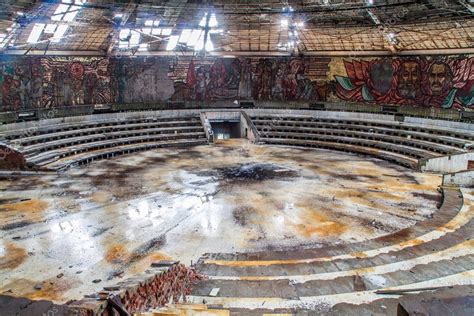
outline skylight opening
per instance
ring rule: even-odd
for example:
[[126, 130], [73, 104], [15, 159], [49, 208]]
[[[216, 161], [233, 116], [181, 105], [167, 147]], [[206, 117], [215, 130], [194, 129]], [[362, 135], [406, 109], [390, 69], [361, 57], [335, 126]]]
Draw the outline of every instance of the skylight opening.
[[180, 42], [178, 43], [187, 43], [189, 41], [192, 31], [191, 29], [184, 29], [181, 34], [178, 41]]
[[166, 49], [167, 50], [174, 50], [178, 43], [179, 35], [172, 35], [174, 36], [170, 36], [168, 42]]
[[14, 42], [14, 34], [15, 30], [19, 28], [19, 24], [15, 23], [14, 22], [11, 26], [6, 29], [7, 33], [5, 34], [1, 33], [0, 36], [0, 49], [4, 49], [8, 45], [12, 46]]
[[209, 51], [213, 51], [214, 49], [213, 43], [212, 42], [210, 38], [208, 38], [208, 39], [205, 46], [205, 50], [209, 52]]
[[63, 0], [61, 4], [59, 4], [54, 13], [52, 17], [51, 15], [51, 20], [56, 21], [66, 21], [70, 22], [73, 21], [79, 11], [82, 7], [87, 1], [84, 0], [74, 1], [74, 5], [72, 0]]
[[195, 51], [199, 51], [203, 49], [204, 47], [204, 41], [205, 33], [203, 32], [202, 31], [194, 47]]
[[76, 16], [78, 12], [77, 10], [75, 11], [69, 12], [64, 15], [63, 21], [72, 22]]
[[0, 34], [0, 49], [3, 49], [6, 45], [8, 41], [7, 38], [7, 34]]
[[58, 25], [58, 26], [54, 34], [52, 40], [51, 38], [51, 42], [56, 43], [60, 42], [60, 41], [64, 36], [66, 32], [68, 29], [68, 25]]
[[27, 40], [28, 43], [37, 43], [39, 39], [44, 28], [45, 28], [45, 24], [39, 23], [35, 23], [31, 32]]
[[119, 39], [122, 41], [128, 41], [130, 36], [130, 29], [126, 28], [128, 29], [122, 29], [119, 34]]
[[146, 20], [144, 23], [145, 26], [152, 27], [158, 27], [160, 24], [160, 20], [158, 19], [154, 20], [150, 19], [151, 20]]
[[62, 21], [64, 17], [64, 13], [68, 11], [70, 7], [70, 5], [66, 4], [59, 4], [52, 17], [50, 18], [54, 21]]
[[136, 30], [132, 30], [128, 28], [126, 28], [119, 31], [119, 49], [126, 49], [130, 48], [137, 47], [140, 45], [140, 40], [141, 34], [140, 32]]
[[216, 27], [218, 26], [218, 22], [216, 18], [216, 16], [213, 12], [213, 14], [211, 14], [209, 22], [209, 27]]
[[192, 47], [195, 46], [201, 36], [202, 30], [195, 29], [191, 32], [190, 36], [189, 41], [188, 39], [187, 45]]
[[222, 29], [213, 29], [209, 30], [209, 33], [212, 34], [223, 34], [224, 32], [224, 30]]
[[199, 24], [200, 27], [205, 27], [206, 25], [207, 15], [207, 11], [204, 16], [201, 20]]
[[143, 28], [142, 27], [141, 32], [147, 35], [150, 35], [152, 30], [151, 28]]
[[44, 33], [49, 34], [54, 34], [57, 28], [57, 24], [47, 24], [44, 30]]
[[[60, 25], [52, 23], [45, 24], [41, 23], [35, 23], [31, 32], [27, 40], [28, 43], [37, 43], [41, 37], [42, 33], [47, 34], [53, 34], [53, 36], [49, 38], [51, 42], [56, 43], [60, 41], [65, 35], [69, 27], [68, 25], [62, 24]], [[50, 18], [52, 22], [53, 21], [72, 22], [87, 1], [85, 0], [62, 0]]]
[[172, 29], [170, 28], [163, 28], [162, 31], [162, 35], [167, 36], [171, 35], [172, 31]]
[[129, 43], [130, 43], [130, 46], [135, 46], [139, 45], [140, 39], [140, 33], [136, 31], [132, 30], [134, 31], [131, 31], [131, 35]]

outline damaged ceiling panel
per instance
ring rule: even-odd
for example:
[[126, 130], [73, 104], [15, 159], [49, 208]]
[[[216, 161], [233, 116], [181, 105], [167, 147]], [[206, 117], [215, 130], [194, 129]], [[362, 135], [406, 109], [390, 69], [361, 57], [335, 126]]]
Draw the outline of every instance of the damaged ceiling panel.
[[155, 1], [64, 0], [49, 1], [27, 0], [20, 1], [6, 0], [0, 4], [0, 49], [9, 54], [56, 54], [125, 55], [195, 54], [202, 52], [226, 55], [248, 54], [277, 55], [314, 54], [358, 54], [362, 52], [381, 53], [401, 53], [455, 49], [459, 52], [469, 53], [474, 46], [474, 6], [471, 1], [459, 0], [406, 1], [402, 0], [357, 0], [353, 1], [329, 0], [279, 1], [273, 0], [251, 1], [224, 0], [206, 1], [191, 0]]

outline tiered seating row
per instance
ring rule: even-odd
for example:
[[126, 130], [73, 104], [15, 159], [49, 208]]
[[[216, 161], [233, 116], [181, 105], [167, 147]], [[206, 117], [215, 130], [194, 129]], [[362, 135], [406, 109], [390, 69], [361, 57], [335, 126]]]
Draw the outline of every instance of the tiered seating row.
[[157, 135], [165, 137], [167, 135], [171, 136], [178, 134], [201, 134], [202, 128], [198, 126], [194, 126], [190, 127], [155, 128], [136, 130], [128, 130], [116, 132], [102, 133], [97, 133], [89, 135], [84, 135], [78, 136], [59, 139], [58, 140], [46, 141], [42, 143], [22, 147], [22, 152], [28, 156], [34, 155], [35, 154], [52, 150], [86, 143], [108, 140], [120, 139], [124, 137], [131, 137], [150, 136], [150, 138]]
[[[473, 246], [474, 207], [468, 201], [463, 205], [463, 197], [457, 189], [444, 190], [444, 203], [433, 218], [419, 223], [401, 232], [371, 240], [367, 242], [319, 248], [234, 254], [208, 254], [199, 261], [197, 267], [199, 271], [208, 275], [210, 279], [199, 284], [190, 299], [193, 303], [204, 300], [211, 304], [217, 304], [229, 308], [247, 307], [247, 303], [263, 304], [277, 300], [281, 307], [285, 307], [303, 305], [308, 299], [323, 300], [329, 296], [336, 299], [338, 294], [368, 295], [375, 290], [398, 286], [405, 287], [420, 287], [429, 282], [441, 285], [451, 278], [456, 282], [456, 276], [464, 275], [463, 282], [467, 281], [470, 276], [466, 273], [472, 270], [474, 257]], [[209, 293], [212, 288], [221, 288], [217, 298], [209, 297]], [[465, 202], [473, 198], [472, 192], [465, 190]], [[271, 302], [266, 308], [272, 308]]]
[[[15, 130], [5, 132], [2, 136], [7, 140], [13, 140], [21, 138], [36, 136], [52, 133], [89, 129], [96, 130], [97, 128], [106, 127], [122, 126], [124, 125], [131, 126], [142, 123], [148, 125], [155, 122], [160, 122], [164, 123], [177, 121], [179, 124], [183, 121], [199, 122], [199, 116], [194, 116], [192, 117], [166, 118], [154, 118], [156, 117], [138, 118], [114, 119], [112, 118], [100, 120], [64, 123], [49, 125], [44, 125], [42, 123], [32, 128]], [[181, 125], [176, 125], [177, 126], [183, 126]]]
[[[173, 119], [170, 121], [156, 121], [156, 120], [138, 123], [123, 124], [117, 125], [110, 125], [110, 122], [104, 122], [102, 126], [75, 129], [61, 130], [64, 129], [60, 126], [58, 130], [52, 130], [50, 129], [48, 133], [43, 133], [38, 135], [19, 138], [11, 141], [12, 144], [23, 146], [29, 146], [46, 142], [46, 141], [61, 140], [70, 137], [84, 136], [91, 135], [116, 132], [138, 130], [138, 131], [157, 128], [163, 129], [168, 128], [170, 129], [177, 128], [195, 127], [200, 121], [188, 119], [189, 120], [181, 119]], [[7, 134], [7, 138], [11, 136]]]
[[37, 128], [32, 131], [26, 130], [17, 130], [5, 133], [3, 138], [10, 139], [9, 143], [24, 154], [28, 164], [53, 169], [61, 169], [68, 166], [87, 163], [91, 161], [143, 150], [168, 146], [189, 146], [206, 144], [207, 140], [199, 116], [189, 116], [191, 117], [167, 118], [159, 118], [123, 119], [117, 120], [86, 122], [68, 123], [45, 126]]
[[474, 133], [428, 128], [423, 132], [418, 126], [385, 123], [378, 121], [369, 121], [342, 119], [330, 119], [298, 116], [280, 117], [269, 115], [254, 115], [251, 119], [259, 132], [259, 141], [270, 144], [298, 146], [331, 149], [370, 155], [412, 168], [418, 168], [420, 160], [465, 152], [466, 144], [472, 144], [471, 139], [474, 139]]
[[118, 146], [131, 145], [131, 144], [157, 142], [163, 143], [163, 142], [180, 140], [184, 141], [188, 139], [191, 140], [199, 140], [199, 145], [207, 142], [202, 133], [180, 133], [178, 134], [166, 134], [154, 136], [144, 136], [120, 138], [116, 139], [100, 141], [95, 141], [87, 143], [83, 143], [82, 145], [72, 145], [61, 149], [48, 151], [36, 155], [27, 156], [27, 161], [32, 162], [37, 165], [43, 166], [53, 162], [54, 161], [65, 157], [74, 156], [86, 152], [109, 148], [114, 148]]
[[271, 121], [274, 125], [280, 122], [292, 122], [300, 124], [308, 122], [338, 125], [343, 129], [350, 127], [358, 126], [363, 128], [366, 127], [374, 128], [378, 127], [401, 132], [412, 132], [422, 133], [427, 136], [432, 135], [442, 136], [469, 141], [474, 141], [474, 133], [468, 131], [449, 128], [445, 128], [430, 126], [417, 125], [399, 122], [400, 123], [389, 122], [378, 120], [353, 118], [349, 119], [337, 118], [330, 118], [307, 116], [280, 116], [273, 114], [260, 114], [252, 116], [252, 119], [266, 120]]
[[182, 147], [202, 145], [207, 144], [206, 139], [198, 139], [194, 140], [192, 139], [182, 140], [176, 139], [178, 140], [155, 142], [150, 142], [120, 146], [116, 146], [100, 150], [91, 151], [87, 151], [83, 154], [76, 155], [71, 159], [62, 159], [48, 163], [48, 168], [54, 170], [60, 170], [72, 166], [87, 164], [96, 160], [107, 159], [118, 156], [127, 154], [159, 148], [170, 147]]

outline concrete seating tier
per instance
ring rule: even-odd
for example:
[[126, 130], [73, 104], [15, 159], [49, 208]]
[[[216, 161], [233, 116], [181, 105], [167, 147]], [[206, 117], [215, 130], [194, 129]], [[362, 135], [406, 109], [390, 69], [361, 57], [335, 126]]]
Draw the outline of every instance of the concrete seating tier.
[[466, 145], [473, 145], [474, 134], [467, 131], [458, 131], [449, 129], [415, 126], [411, 124], [397, 124], [379, 121], [352, 119], [333, 119], [305, 116], [290, 116], [282, 117], [264, 114], [251, 116], [253, 123], [258, 130], [260, 142], [271, 144], [322, 148], [353, 152], [371, 155], [412, 168], [418, 168], [420, 160], [465, 152]]
[[42, 135], [52, 133], [80, 130], [90, 129], [94, 132], [97, 128], [108, 127], [118, 127], [126, 125], [128, 127], [133, 128], [135, 124], [143, 124], [147, 126], [154, 123], [171, 124], [174, 126], [183, 126], [184, 121], [195, 123], [199, 122], [199, 116], [192, 116], [190, 117], [168, 118], [157, 118], [153, 117], [141, 118], [125, 118], [105, 119], [89, 121], [73, 122], [56, 124], [52, 125], [39, 121], [39, 123], [27, 129], [23, 129], [13, 130], [3, 133], [2, 137], [7, 140], [11, 141], [16, 139]]
[[474, 141], [474, 133], [468, 131], [445, 127], [442, 128], [428, 125], [421, 125], [399, 122], [397, 123], [373, 119], [367, 119], [353, 118], [349, 119], [345, 118], [332, 118], [296, 115], [288, 116], [280, 116], [273, 114], [266, 115], [268, 114], [260, 114], [251, 116], [253, 120], [264, 120], [273, 122], [269, 126], [288, 123], [288, 124], [295, 123], [299, 124], [308, 122], [317, 123], [321, 123], [337, 125], [344, 129], [350, 126], [355, 126], [375, 128], [375, 127], [384, 128], [397, 131], [416, 132], [431, 135], [443, 136], [468, 141]]
[[[160, 129], [187, 128], [185, 127], [195, 128], [196, 124], [200, 124], [199, 120], [191, 119], [174, 119], [170, 121], [154, 121], [138, 123], [123, 124], [119, 125], [110, 125], [110, 122], [104, 122], [104, 126], [90, 127], [78, 129], [64, 130], [60, 126], [60, 131], [48, 129], [48, 133], [42, 133], [38, 135], [18, 138], [9, 141], [13, 144], [21, 146], [29, 146], [55, 140], [61, 140], [66, 138], [91, 135], [118, 132], [134, 131], [135, 130], [142, 131], [146, 129]], [[6, 137], [7, 138], [12, 136], [7, 134]]]
[[418, 160], [409, 156], [392, 152], [380, 150], [359, 145], [323, 141], [303, 140], [293, 139], [261, 138], [260, 140], [266, 144], [296, 146], [300, 147], [319, 148], [354, 153], [376, 157], [385, 160], [410, 168], [417, 169], [418, 167]]
[[193, 146], [207, 143], [206, 136], [198, 115], [175, 118], [147, 118], [111, 119], [105, 120], [54, 124], [45, 126], [37, 126], [29, 129], [8, 131], [0, 135], [12, 146], [20, 151], [25, 157], [28, 165], [36, 166], [55, 170], [64, 168], [71, 165], [77, 165], [87, 163], [91, 161], [133, 152], [168, 146]]
[[[458, 189], [444, 189], [443, 204], [433, 217], [401, 231], [364, 242], [307, 249], [301, 248], [286, 249], [275, 251], [268, 250], [260, 252], [231, 254], [206, 254], [198, 261], [197, 270], [209, 276], [209, 280], [201, 282], [194, 290], [190, 301], [196, 303], [204, 301], [210, 304], [232, 309], [260, 307], [270, 309], [287, 309], [300, 308], [311, 302], [332, 301], [344, 300], [349, 295], [362, 302], [374, 301], [381, 297], [376, 295], [374, 291], [390, 288], [410, 288], [434, 286], [448, 286], [466, 278], [472, 278], [474, 219], [474, 206], [469, 203], [473, 196], [471, 190], [463, 189], [464, 197]], [[208, 296], [213, 287], [220, 289], [217, 297]]]
[[54, 170], [60, 170], [71, 166], [84, 165], [96, 160], [107, 159], [118, 156], [146, 150], [168, 147], [182, 147], [202, 145], [207, 144], [207, 140], [204, 138], [199, 139], [171, 140], [156, 142], [147, 142], [135, 144], [118, 146], [92, 151], [87, 151], [83, 154], [74, 155], [71, 159], [61, 159], [52, 161], [47, 163], [49, 169]]

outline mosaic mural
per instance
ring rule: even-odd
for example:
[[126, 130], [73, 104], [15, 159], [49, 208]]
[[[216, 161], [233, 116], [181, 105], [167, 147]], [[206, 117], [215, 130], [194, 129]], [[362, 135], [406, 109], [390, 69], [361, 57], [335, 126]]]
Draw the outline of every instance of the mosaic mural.
[[178, 88], [176, 99], [193, 100], [242, 99], [267, 100], [326, 100], [328, 86], [325, 82], [317, 83], [321, 80], [325, 80], [330, 59], [326, 58], [247, 58], [243, 59], [216, 59], [210, 63], [191, 59], [189, 63], [185, 60], [180, 72], [185, 71], [185, 75], [179, 76], [180, 71], [175, 69], [177, 82], [181, 80], [180, 90]]
[[436, 59], [424, 58], [401, 58], [336, 60], [341, 69], [333, 77], [330, 67], [334, 66], [336, 59], [321, 57], [289, 58], [196, 58], [190, 57], [168, 58], [154, 57], [142, 58], [58, 57], [4, 57], [0, 61], [0, 107], [2, 111], [93, 104], [172, 101], [248, 100], [274, 100], [279, 101], [292, 100], [313, 101], [342, 100], [416, 106], [428, 106], [459, 109], [473, 106], [474, 96], [474, 59], [465, 57]]
[[370, 60], [371, 61], [353, 59], [344, 61], [346, 76], [335, 76], [337, 82], [336, 87], [337, 96], [341, 99], [350, 101], [388, 104], [460, 109], [474, 106], [474, 58], [444, 58], [440, 59], [424, 58], [389, 58]]
[[13, 110], [33, 108], [46, 108], [75, 105], [109, 103], [113, 100], [110, 87], [109, 63], [107, 59], [99, 58], [22, 58], [3, 61], [0, 67], [1, 104], [3, 110]]

